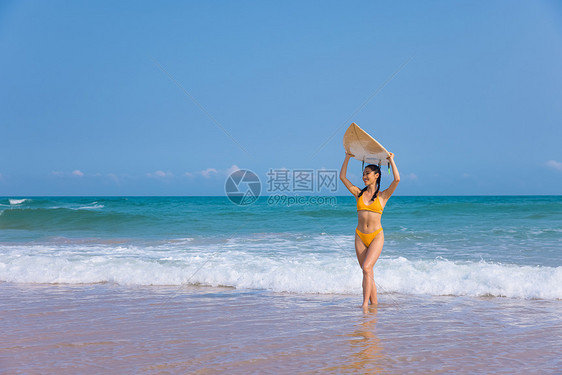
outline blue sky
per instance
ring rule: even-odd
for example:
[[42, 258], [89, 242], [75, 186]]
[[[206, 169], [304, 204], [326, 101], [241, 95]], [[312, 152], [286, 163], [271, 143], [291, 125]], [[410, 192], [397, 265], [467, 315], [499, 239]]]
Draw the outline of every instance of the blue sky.
[[[397, 195], [562, 194], [562, 5], [555, 1], [463, 1], [186, 1], [182, 2], [46, 1], [0, 1], [0, 135], [0, 196], [53, 195], [222, 195], [227, 174], [237, 167], [257, 172], [265, 188], [268, 169], [339, 169], [344, 157], [342, 138], [349, 123], [356, 122], [392, 152], [403, 177]], [[360, 162], [351, 161], [348, 176], [359, 186]], [[391, 181], [387, 174], [383, 179], [383, 187]], [[341, 185], [338, 194], [347, 193]]]

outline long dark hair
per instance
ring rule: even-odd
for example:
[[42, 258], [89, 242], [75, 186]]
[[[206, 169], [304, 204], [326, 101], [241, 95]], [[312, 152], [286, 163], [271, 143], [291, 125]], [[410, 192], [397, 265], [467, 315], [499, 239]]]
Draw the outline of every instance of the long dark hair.
[[[372, 203], [376, 198], [380, 189], [381, 173], [380, 167], [378, 165], [370, 164], [365, 167], [365, 169], [369, 168], [374, 172], [379, 174], [379, 175], [376, 182], [376, 190], [374, 194], [371, 199]], [[363, 193], [367, 190], [368, 186], [365, 186], [358, 195], [358, 198], [362, 196]]]

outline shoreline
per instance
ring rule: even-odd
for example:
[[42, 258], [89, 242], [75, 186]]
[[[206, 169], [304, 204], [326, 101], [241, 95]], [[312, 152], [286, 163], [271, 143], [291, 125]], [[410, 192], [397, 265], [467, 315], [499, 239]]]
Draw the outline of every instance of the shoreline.
[[552, 373], [560, 366], [561, 301], [511, 299], [490, 297], [442, 297], [380, 294], [381, 305], [363, 313], [358, 295], [309, 295], [210, 287], [119, 286], [114, 284], [44, 285], [1, 283], [4, 341], [0, 350], [0, 366], [9, 373], [25, 372], [94, 373], [110, 371], [124, 373], [149, 373], [162, 372], [203, 374], [268, 372], [287, 373], [331, 373], [356, 372], [401, 373], [410, 371], [429, 373], [453, 371], [457, 373], [490, 372], [525, 373], [533, 372]]

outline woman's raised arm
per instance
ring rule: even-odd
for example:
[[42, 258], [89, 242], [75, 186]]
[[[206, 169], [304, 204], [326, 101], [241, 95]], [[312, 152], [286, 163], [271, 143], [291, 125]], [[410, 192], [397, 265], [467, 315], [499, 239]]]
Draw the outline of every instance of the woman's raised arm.
[[358, 187], [354, 186], [347, 178], [346, 176], [347, 172], [347, 166], [350, 158], [354, 156], [355, 155], [349, 154], [351, 153], [346, 152], [346, 156], [340, 171], [340, 179], [349, 191], [356, 197], [361, 191]]
[[388, 188], [382, 192], [383, 195], [385, 199], [389, 199], [390, 197], [394, 192], [397, 187], [399, 182], [400, 182], [400, 176], [397, 167], [395, 163], [394, 158], [395, 155], [393, 153], [389, 152], [389, 154], [387, 158], [389, 160], [392, 170], [394, 179]]

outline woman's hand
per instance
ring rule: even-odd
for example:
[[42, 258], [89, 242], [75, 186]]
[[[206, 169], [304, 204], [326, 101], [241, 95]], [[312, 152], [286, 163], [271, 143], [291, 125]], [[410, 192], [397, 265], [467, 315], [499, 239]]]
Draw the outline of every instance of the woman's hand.
[[387, 158], [390, 162], [391, 158], [393, 160], [395, 155], [393, 154], [395, 153], [389, 152]]
[[355, 155], [351, 153], [346, 151], [345, 154], [346, 152], [346, 157], [355, 157]]

